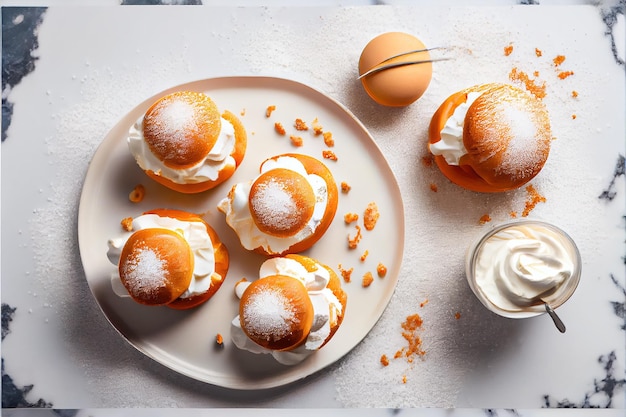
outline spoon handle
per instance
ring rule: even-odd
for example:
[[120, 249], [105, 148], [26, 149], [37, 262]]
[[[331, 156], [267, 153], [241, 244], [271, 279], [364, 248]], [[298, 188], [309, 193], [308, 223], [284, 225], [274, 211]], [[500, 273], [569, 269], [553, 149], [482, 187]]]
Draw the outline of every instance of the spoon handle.
[[558, 330], [562, 333], [565, 333], [566, 329], [565, 325], [556, 313], [550, 306], [548, 303], [544, 303], [546, 311], [553, 321]]

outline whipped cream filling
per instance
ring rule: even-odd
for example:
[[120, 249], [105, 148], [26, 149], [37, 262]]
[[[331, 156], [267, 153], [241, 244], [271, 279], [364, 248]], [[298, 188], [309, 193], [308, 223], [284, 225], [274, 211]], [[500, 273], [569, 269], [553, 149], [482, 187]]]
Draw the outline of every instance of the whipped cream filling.
[[[249, 351], [258, 354], [270, 354], [280, 363], [287, 365], [293, 365], [298, 363], [320, 348], [330, 334], [331, 327], [337, 323], [338, 317], [342, 312], [342, 304], [327, 286], [330, 279], [329, 270], [316, 263], [317, 269], [311, 272], [307, 271], [303, 265], [291, 258], [273, 258], [265, 261], [260, 268], [259, 278], [275, 275], [286, 275], [300, 280], [307, 289], [314, 308], [314, 317], [311, 331], [303, 344], [290, 351], [274, 351], [263, 347], [250, 340], [241, 327], [239, 314], [231, 321], [231, 337], [235, 345], [240, 349]], [[251, 283], [247, 281], [240, 281], [235, 288], [236, 295], [241, 298], [246, 289]]]
[[205, 158], [193, 166], [185, 169], [176, 169], [167, 166], [151, 152], [150, 148], [144, 138], [143, 131], [144, 115], [137, 120], [137, 122], [130, 128], [127, 140], [130, 151], [140, 167], [144, 170], [149, 170], [177, 184], [190, 184], [216, 180], [223, 169], [228, 166], [235, 166], [236, 162], [231, 155], [235, 146], [235, 130], [233, 124], [221, 117], [221, 131], [214, 145]]
[[295, 244], [304, 240], [312, 235], [322, 220], [325, 212], [328, 200], [327, 193], [327, 186], [323, 178], [314, 174], [308, 174], [300, 161], [294, 157], [282, 156], [278, 158], [265, 161], [261, 167], [261, 174], [276, 168], [282, 168], [289, 169], [298, 173], [307, 179], [314, 192], [316, 200], [313, 215], [304, 228], [292, 236], [283, 238], [269, 235], [263, 232], [256, 226], [249, 208], [249, 195], [254, 180], [234, 185], [232, 191], [232, 199], [228, 197], [220, 201], [218, 207], [226, 216], [226, 222], [237, 234], [243, 247], [251, 251], [262, 246], [269, 253], [281, 253]]
[[499, 231], [485, 240], [478, 251], [474, 271], [476, 287], [490, 303], [503, 310], [512, 311], [523, 311], [534, 305], [543, 304], [542, 299], [556, 293], [574, 274], [576, 256], [571, 244], [565, 237], [548, 228], [530, 224], [522, 224], [509, 227]]
[[466, 102], [461, 104], [455, 109], [453, 113], [446, 122], [440, 133], [441, 138], [438, 142], [429, 144], [429, 149], [433, 155], [442, 155], [449, 165], [459, 165], [461, 157], [467, 153], [463, 140], [463, 129], [466, 115], [469, 108], [472, 104], [482, 93], [476, 92], [469, 92], [467, 96]]
[[[188, 298], [192, 296], [202, 294], [210, 288], [213, 279], [224, 279], [215, 273], [215, 257], [212, 242], [204, 224], [197, 221], [182, 221], [174, 218], [164, 217], [154, 214], [144, 214], [132, 220], [132, 231], [124, 233], [123, 235], [109, 240], [107, 256], [111, 263], [118, 267], [122, 250], [127, 241], [135, 231], [151, 228], [162, 228], [171, 230], [181, 234], [188, 243], [194, 255], [194, 269], [189, 288], [178, 298]], [[130, 296], [121, 281], [118, 271], [111, 275], [112, 288], [117, 295], [123, 297]]]

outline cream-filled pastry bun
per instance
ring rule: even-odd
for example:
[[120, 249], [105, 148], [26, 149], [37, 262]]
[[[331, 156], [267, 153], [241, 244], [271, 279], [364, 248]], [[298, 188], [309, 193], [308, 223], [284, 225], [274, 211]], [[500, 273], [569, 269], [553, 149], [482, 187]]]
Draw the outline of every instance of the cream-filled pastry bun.
[[320, 349], [332, 338], [343, 321], [347, 300], [347, 296], [336, 273], [330, 268], [309, 257], [298, 255], [288, 255], [268, 259], [261, 265], [258, 279], [251, 282], [243, 280], [236, 283], [235, 292], [240, 299], [239, 314], [231, 322], [231, 335], [233, 342], [238, 348], [252, 352], [270, 354], [279, 362], [286, 365], [292, 365], [300, 362], [313, 353]]
[[129, 148], [139, 166], [154, 180], [171, 189], [184, 193], [197, 193], [213, 188], [232, 176], [244, 157], [247, 145], [247, 133], [241, 121], [231, 112], [225, 111], [221, 114], [212, 99], [202, 92], [180, 91], [165, 96], [156, 101], [137, 121], [130, 129], [128, 139]]
[[107, 255], [111, 263], [117, 266], [117, 272], [112, 277], [113, 290], [120, 296], [129, 296], [138, 303], [151, 306], [165, 305], [171, 308], [183, 310], [195, 307], [209, 300], [222, 285], [229, 268], [229, 253], [215, 231], [197, 215], [179, 210], [158, 209], [147, 212], [133, 219], [130, 230], [115, 238], [109, 240]]
[[524, 90], [508, 84], [492, 83], [472, 87], [453, 94], [444, 101], [432, 117], [429, 129], [429, 148], [439, 169], [452, 182], [466, 189], [481, 192], [501, 192], [518, 188], [525, 184], [537, 175], [543, 167], [548, 157], [552, 138], [548, 112], [541, 101]]
[[314, 157], [298, 154], [283, 154], [265, 160], [260, 167], [260, 174], [251, 181], [235, 184], [224, 199], [218, 205], [218, 209], [226, 215], [226, 222], [235, 232], [244, 248], [266, 255], [275, 256], [301, 252], [313, 246], [323, 235], [330, 225], [336, 213], [338, 198], [338, 193], [336, 183], [330, 170], [321, 162]]

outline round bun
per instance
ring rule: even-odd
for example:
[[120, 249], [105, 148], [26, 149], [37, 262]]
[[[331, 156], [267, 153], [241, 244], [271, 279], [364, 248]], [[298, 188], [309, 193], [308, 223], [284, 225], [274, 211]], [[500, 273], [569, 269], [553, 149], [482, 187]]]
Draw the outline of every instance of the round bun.
[[548, 158], [552, 138], [548, 113], [540, 100], [523, 90], [508, 84], [492, 83], [472, 87], [453, 94], [445, 100], [432, 117], [429, 129], [429, 145], [441, 140], [441, 131], [450, 117], [458, 106], [466, 102], [468, 93], [479, 92], [480, 96], [470, 105], [465, 118], [463, 129], [463, 143], [468, 153], [461, 157], [458, 165], [449, 165], [442, 155], [435, 155], [435, 162], [443, 174], [454, 183], [469, 190], [481, 192], [501, 192], [518, 188], [527, 183], [539, 173]]
[[[261, 254], [275, 256], [284, 255], [290, 253], [298, 253], [310, 248], [322, 237], [332, 222], [336, 213], [338, 202], [338, 191], [336, 183], [331, 171], [319, 160], [311, 156], [300, 154], [282, 154], [269, 159], [277, 159], [282, 156], [288, 156], [298, 159], [302, 164], [308, 174], [315, 174], [322, 178], [326, 184], [327, 190], [327, 205], [321, 221], [311, 236], [291, 246], [286, 250], [280, 253], [269, 253], [262, 247], [257, 248], [255, 251]], [[307, 214], [300, 213], [294, 217], [299, 220], [296, 224], [302, 224], [299, 228], [293, 226], [294, 233], [283, 231], [281, 237], [287, 237], [296, 233], [310, 218], [310, 216], [302, 223]], [[300, 188], [304, 190], [304, 195], [300, 196], [294, 196], [300, 205], [314, 203], [308, 196], [308, 190], [311, 187], [307, 185]], [[251, 200], [249, 202], [252, 213], [254, 206], [262, 206]], [[295, 184], [289, 186], [290, 190], [301, 190]], [[308, 210], [313, 211], [313, 206], [302, 212], [308, 214]], [[271, 208], [272, 204], [266, 204], [263, 206]], [[265, 213], [266, 216], [271, 216], [271, 213]], [[267, 171], [272, 172], [277, 170]]]
[[[142, 213], [172, 218], [187, 222], [200, 222], [204, 225], [211, 240], [214, 253], [214, 263], [215, 278], [212, 278], [210, 287], [203, 293], [184, 298], [180, 297], [189, 287], [194, 272], [194, 255], [187, 241], [178, 233], [169, 229], [157, 228], [142, 229], [133, 233], [123, 249], [119, 266], [120, 277], [132, 298], [145, 305], [162, 305], [179, 310], [190, 309], [208, 301], [219, 289], [223, 283], [229, 268], [229, 253], [214, 229], [199, 216], [185, 211], [165, 209], [156, 209]], [[167, 279], [162, 280], [160, 265], [168, 265], [163, 275]]]
[[247, 287], [242, 296], [239, 311], [241, 328], [250, 339], [262, 347], [273, 350], [291, 350], [298, 346], [305, 341], [311, 329], [314, 315], [313, 306], [305, 286], [295, 278], [282, 275], [273, 275], [256, 280]]
[[121, 281], [132, 298], [139, 303], [147, 305], [164, 305], [170, 303], [180, 296], [189, 286], [193, 274], [194, 256], [188, 244], [181, 235], [171, 230], [159, 228], [138, 230], [130, 236], [122, 251], [118, 268]]
[[310, 184], [303, 175], [291, 170], [282, 168], [277, 168], [264, 173], [255, 180], [251, 187], [249, 198], [249, 206], [252, 217], [259, 230], [270, 235], [280, 237], [286, 237], [294, 235], [305, 226], [312, 216], [316, 199], [315, 194]]
[[247, 135], [242, 123], [233, 113], [226, 111], [221, 115], [215, 103], [206, 94], [190, 91], [180, 91], [165, 96], [154, 103], [145, 114], [143, 124], [143, 132], [144, 138], [154, 156], [169, 168], [182, 170], [192, 167], [202, 161], [212, 149], [218, 139], [222, 125], [221, 117], [234, 125], [235, 137], [235, 145], [231, 154], [235, 162], [235, 166], [229, 165], [220, 171], [216, 179], [191, 183], [177, 183], [149, 169], [145, 171], [152, 179], [169, 188], [182, 193], [198, 193], [215, 187], [230, 177], [243, 160], [247, 145]]

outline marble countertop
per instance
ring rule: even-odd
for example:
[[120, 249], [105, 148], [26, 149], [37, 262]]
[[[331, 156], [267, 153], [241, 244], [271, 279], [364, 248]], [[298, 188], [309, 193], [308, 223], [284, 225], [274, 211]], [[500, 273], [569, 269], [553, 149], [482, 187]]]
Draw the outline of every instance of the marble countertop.
[[[428, 6], [424, 2], [331, 2], [305, 8], [286, 7], [282, 1], [255, 8], [251, 2], [228, 3], [242, 7], [119, 7], [103, 1], [92, 7], [76, 7], [74, 1], [44, 2], [2, 2], [2, 265], [2, 414], [18, 416], [36, 412], [64, 416], [115, 416], [118, 408], [157, 408], [164, 417], [179, 407], [194, 415], [207, 408], [243, 408], [304, 409], [372, 407], [358, 415], [398, 414], [415, 415], [465, 415], [517, 416], [554, 415], [564, 408], [603, 408], [606, 415], [622, 415], [626, 404], [626, 370], [625, 171], [625, 1], [599, 2], [507, 2]], [[404, 202], [406, 237], [397, 286], [384, 313], [363, 341], [337, 362], [300, 381], [272, 389], [239, 391], [213, 386], [182, 375], [143, 355], [120, 336], [99, 309], [85, 278], [78, 251], [77, 214], [83, 180], [96, 149], [112, 127], [137, 104], [159, 92], [185, 82], [230, 75], [282, 77], [310, 85], [347, 107], [371, 134], [395, 174]], [[500, 318], [482, 308], [463, 279], [463, 255], [469, 238], [521, 211], [529, 196], [524, 189], [495, 196], [466, 192], [448, 182], [437, 170], [422, 163], [429, 120], [441, 101], [454, 92], [471, 85], [491, 81], [510, 82], [513, 67], [544, 84], [555, 140], [548, 164], [532, 184], [547, 200], [534, 208], [530, 216], [557, 223], [575, 239], [583, 256], [583, 278], [574, 296], [558, 311], [569, 329], [560, 335], [546, 316], [520, 321]], [[355, 76], [360, 50], [377, 34], [395, 29], [415, 34], [428, 45], [459, 45], [454, 60], [436, 63], [432, 82], [422, 99], [403, 109], [380, 107], [366, 96]], [[384, 368], [378, 359], [402, 346], [401, 322], [415, 312], [425, 321], [418, 333], [426, 353], [412, 362], [396, 361]], [[574, 75], [560, 80], [550, 59], [559, 54], [567, 57], [563, 67]], [[129, 5], [179, 2], [123, 2]], [[485, 213], [492, 221], [481, 225]]]

